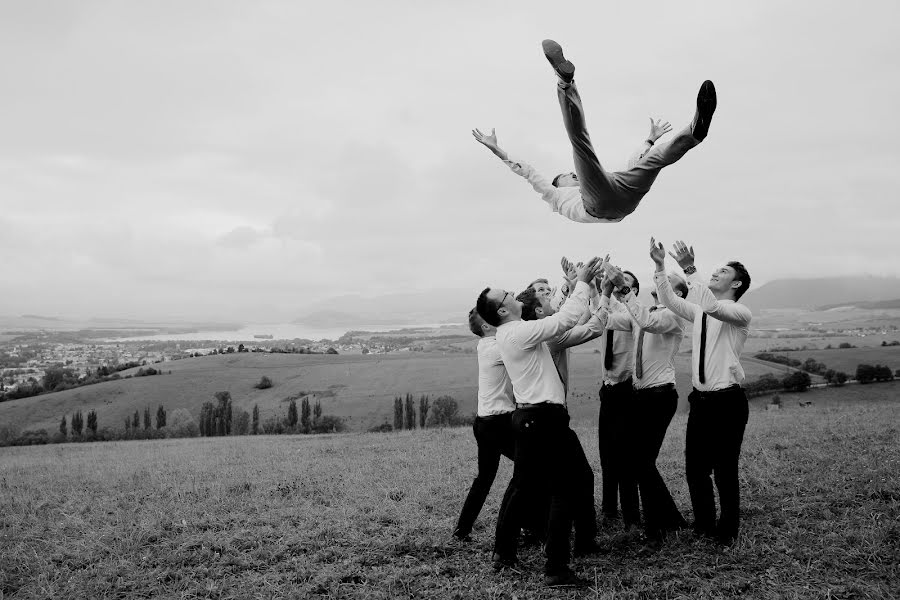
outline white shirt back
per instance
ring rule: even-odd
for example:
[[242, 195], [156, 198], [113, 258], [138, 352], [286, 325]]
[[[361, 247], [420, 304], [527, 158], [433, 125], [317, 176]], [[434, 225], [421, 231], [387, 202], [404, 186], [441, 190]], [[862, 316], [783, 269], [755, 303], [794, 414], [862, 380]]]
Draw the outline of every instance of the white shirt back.
[[481, 338], [477, 345], [478, 367], [478, 395], [477, 416], [483, 417], [511, 412], [515, 407], [512, 384], [500, 354], [495, 336]]

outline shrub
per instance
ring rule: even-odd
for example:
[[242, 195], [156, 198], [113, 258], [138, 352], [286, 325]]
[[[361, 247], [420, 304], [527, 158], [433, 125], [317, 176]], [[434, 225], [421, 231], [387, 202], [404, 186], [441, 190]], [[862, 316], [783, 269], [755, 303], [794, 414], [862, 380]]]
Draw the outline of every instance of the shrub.
[[175, 438], [184, 437], [195, 437], [199, 435], [199, 428], [197, 422], [187, 409], [179, 408], [167, 415], [167, 423], [164, 431], [167, 437]]
[[346, 430], [346, 424], [342, 418], [334, 415], [324, 415], [318, 419], [313, 427], [313, 433], [334, 433], [341, 432]]
[[265, 434], [283, 434], [285, 430], [282, 420], [275, 417], [271, 417], [262, 423], [262, 432]]
[[856, 371], [856, 378], [860, 384], [866, 384], [874, 381], [875, 377], [875, 369], [872, 365], [864, 364], [859, 364]]
[[451, 396], [445, 395], [436, 399], [432, 405], [428, 421], [429, 426], [435, 426], [442, 427], [456, 425], [455, 421], [459, 418], [459, 410], [457, 401]]
[[262, 376], [259, 382], [254, 386], [258, 389], [267, 389], [273, 387], [273, 383], [271, 379], [267, 376]]
[[806, 391], [811, 386], [811, 379], [808, 373], [802, 371], [798, 371], [788, 375], [782, 380], [782, 384], [785, 390], [789, 391], [800, 392]]
[[847, 342], [843, 342], [839, 344], [838, 348], [843, 349], [855, 348], [855, 346]]
[[51, 439], [46, 429], [40, 429], [38, 430], [28, 430], [24, 431], [16, 438], [12, 441], [12, 445], [18, 446], [50, 444]]
[[233, 435], [247, 435], [250, 430], [250, 422], [251, 418], [249, 412], [239, 408], [234, 416], [233, 429], [232, 431]]
[[368, 430], [369, 432], [380, 433], [388, 433], [393, 431], [393, 426], [386, 421], [381, 424], [373, 427]]

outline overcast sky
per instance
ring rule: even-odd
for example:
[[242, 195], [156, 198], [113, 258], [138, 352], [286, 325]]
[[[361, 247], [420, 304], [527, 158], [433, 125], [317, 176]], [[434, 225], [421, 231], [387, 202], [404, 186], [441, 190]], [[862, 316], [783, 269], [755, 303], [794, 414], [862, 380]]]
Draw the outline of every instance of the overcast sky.
[[[3, 266], [0, 314], [280, 320], [302, 315], [309, 305], [335, 295], [458, 289], [476, 294], [487, 284], [517, 289], [538, 275], [557, 276], [560, 255], [581, 258], [609, 251], [616, 262], [647, 278], [649, 237], [693, 243], [703, 273], [732, 258], [744, 261], [757, 285], [780, 277], [859, 273], [898, 275], [900, 170], [897, 108], [900, 104], [900, 5], [896, 2], [646, 2], [636, 3], [344, 1], [314, 2], [20, 2], [0, 3], [0, 260]], [[541, 53], [540, 41], [556, 38], [574, 63], [596, 152], [605, 166], [618, 170], [648, 132], [648, 115], [669, 119], [677, 130], [690, 120], [700, 82], [712, 78], [719, 93], [718, 107], [707, 141], [662, 173], [636, 212], [618, 224], [576, 224], [552, 213], [528, 185], [470, 137], [471, 128], [496, 128], [502, 147], [550, 176], [571, 168], [571, 154], [556, 100], [554, 74]]]

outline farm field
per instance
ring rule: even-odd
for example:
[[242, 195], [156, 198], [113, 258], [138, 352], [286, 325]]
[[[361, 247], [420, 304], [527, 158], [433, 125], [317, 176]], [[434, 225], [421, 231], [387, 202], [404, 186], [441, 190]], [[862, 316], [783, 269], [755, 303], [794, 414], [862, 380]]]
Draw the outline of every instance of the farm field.
[[853, 377], [859, 364], [880, 364], [889, 366], [893, 372], [900, 369], [900, 346], [892, 346], [884, 347], [877, 346], [842, 349], [793, 351], [777, 353], [802, 361], [812, 358], [825, 364], [830, 368], [848, 373]]
[[[681, 533], [654, 553], [614, 529], [599, 535], [612, 552], [574, 561], [574, 569], [594, 582], [591, 589], [560, 591], [545, 590], [540, 575], [542, 559], [537, 548], [520, 549], [521, 573], [494, 573], [489, 562], [497, 506], [512, 469], [505, 460], [468, 546], [447, 541], [475, 467], [475, 444], [467, 428], [376, 434], [217, 438], [3, 448], [0, 454], [0, 595], [4, 598], [172, 597], [193, 598], [648, 598], [895, 598], [900, 582], [900, 430], [900, 382], [811, 391], [801, 396], [813, 406], [799, 407], [799, 395], [785, 394], [783, 410], [766, 411], [754, 400], [743, 448], [741, 474], [743, 529], [737, 544], [726, 549]], [[660, 458], [660, 468], [680, 507], [690, 519], [682, 456], [685, 416], [676, 414]], [[580, 421], [577, 429], [600, 482], [595, 430], [591, 421]]]
[[[163, 369], [163, 375], [116, 380], [45, 395], [0, 403], [0, 424], [12, 424], [22, 430], [44, 428], [53, 433], [62, 416], [78, 410], [96, 410], [100, 427], [124, 428], [125, 418], [149, 405], [153, 411], [162, 403], [168, 411], [184, 407], [197, 417], [203, 402], [212, 401], [216, 391], [230, 391], [235, 407], [250, 411], [258, 403], [263, 422], [269, 415], [286, 415], [288, 398], [309, 392], [321, 402], [324, 413], [345, 417], [350, 430], [363, 431], [392, 417], [392, 401], [395, 396], [406, 394], [438, 396], [448, 394], [457, 400], [463, 413], [475, 412], [477, 386], [477, 361], [475, 353], [398, 353], [374, 355], [321, 355], [241, 353], [187, 359], [154, 365]], [[599, 355], [593, 352], [595, 341], [573, 353], [570, 362], [570, 404], [574, 414], [581, 416], [597, 411]], [[689, 377], [690, 354], [680, 353], [677, 358], [678, 386], [683, 408], [691, 388]], [[785, 370], [781, 365], [744, 361], [747, 378], [754, 379], [766, 371], [781, 377]], [[274, 381], [274, 387], [262, 391], [253, 387], [264, 374]], [[135, 373], [134, 369], [121, 374]]]

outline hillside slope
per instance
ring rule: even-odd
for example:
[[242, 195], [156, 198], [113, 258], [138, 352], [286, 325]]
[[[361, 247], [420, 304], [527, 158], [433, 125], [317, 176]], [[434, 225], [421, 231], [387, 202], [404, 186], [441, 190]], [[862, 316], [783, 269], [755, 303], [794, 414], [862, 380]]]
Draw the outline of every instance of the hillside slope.
[[[393, 397], [411, 392], [417, 397], [426, 393], [433, 399], [446, 393], [459, 401], [461, 412], [474, 413], [477, 387], [476, 355], [469, 353], [439, 353], [368, 355], [300, 355], [249, 353], [192, 358], [163, 364], [164, 375], [118, 380], [45, 395], [0, 403], [0, 422], [14, 424], [23, 429], [45, 428], [51, 432], [55, 431], [63, 414], [70, 415], [76, 410], [97, 410], [99, 425], [122, 429], [126, 418], [150, 405], [153, 413], [161, 403], [168, 411], [183, 407], [196, 416], [204, 402], [213, 400], [216, 391], [230, 391], [235, 407], [249, 411], [258, 404], [263, 422], [269, 415], [286, 415], [288, 398], [307, 392], [322, 403], [323, 413], [344, 416], [351, 430], [360, 431], [392, 418]], [[574, 418], [588, 417], [597, 409], [597, 355], [588, 348], [572, 354], [569, 406]], [[677, 357], [681, 400], [683, 405], [691, 388], [688, 374], [690, 355], [682, 353]], [[746, 362], [747, 376], [752, 379], [765, 372], [781, 375], [781, 366]], [[275, 382], [271, 389], [258, 390], [253, 387], [264, 374]]]

